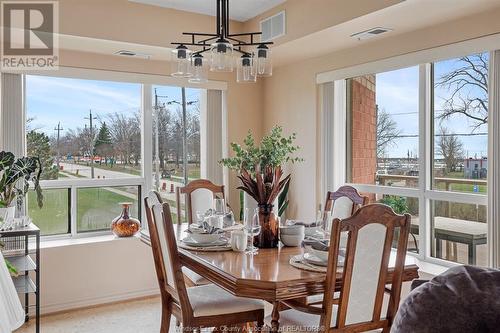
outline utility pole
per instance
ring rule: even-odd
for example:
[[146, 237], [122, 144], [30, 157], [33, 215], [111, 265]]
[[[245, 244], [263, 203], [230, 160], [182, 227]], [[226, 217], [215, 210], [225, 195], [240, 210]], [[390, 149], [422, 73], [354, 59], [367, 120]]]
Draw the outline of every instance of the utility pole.
[[97, 117], [93, 117], [91, 109], [89, 111], [89, 117], [84, 117], [84, 119], [89, 120], [90, 130], [89, 128], [90, 134], [90, 144], [91, 170], [91, 178], [93, 179], [95, 175], [94, 174], [94, 135], [93, 120], [97, 120]]
[[57, 139], [56, 143], [57, 155], [56, 160], [57, 168], [60, 169], [60, 132], [64, 130], [63, 129], [61, 126], [60, 121], [55, 129], [54, 127], [55, 132], [56, 130], [57, 132]]

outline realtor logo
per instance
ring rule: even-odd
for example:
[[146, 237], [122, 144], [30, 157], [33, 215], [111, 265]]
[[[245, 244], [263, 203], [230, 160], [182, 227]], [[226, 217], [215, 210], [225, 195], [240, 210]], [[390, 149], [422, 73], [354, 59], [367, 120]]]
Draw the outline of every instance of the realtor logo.
[[1, 1], [1, 14], [2, 32], [1, 55], [0, 68], [3, 70], [23, 70], [58, 69], [58, 1]]

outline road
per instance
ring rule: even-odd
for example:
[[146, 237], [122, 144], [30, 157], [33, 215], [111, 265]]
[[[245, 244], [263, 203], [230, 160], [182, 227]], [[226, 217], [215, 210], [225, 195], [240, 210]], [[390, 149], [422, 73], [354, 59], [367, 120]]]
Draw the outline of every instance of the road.
[[[64, 175], [70, 178], [76, 179], [91, 178], [91, 170], [90, 166], [79, 165], [65, 162], [59, 163], [63, 167]], [[163, 199], [166, 200], [176, 201], [175, 188], [184, 185], [180, 182], [170, 180], [160, 179], [160, 192]], [[98, 179], [113, 179], [136, 178], [139, 176], [123, 172], [103, 169], [96, 167], [94, 169], [94, 177]], [[129, 198], [136, 200], [136, 195], [116, 188], [107, 188], [108, 190], [128, 197]], [[153, 178], [153, 188], [154, 186], [154, 176]], [[76, 175], [78, 169], [78, 177]], [[171, 191], [173, 187], [174, 191]]]

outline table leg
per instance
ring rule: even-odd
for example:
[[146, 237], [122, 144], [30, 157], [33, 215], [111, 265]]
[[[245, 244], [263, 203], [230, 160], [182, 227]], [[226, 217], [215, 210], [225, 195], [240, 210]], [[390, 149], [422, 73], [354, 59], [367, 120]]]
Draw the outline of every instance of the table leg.
[[436, 238], [436, 257], [439, 258], [444, 259], [442, 258], [442, 254], [441, 239], [440, 238]]
[[476, 244], [472, 243], [468, 245], [468, 264], [471, 265], [476, 265]]
[[278, 302], [274, 302], [273, 307], [271, 318], [271, 332], [273, 333], [277, 333], [279, 330], [279, 311], [280, 303]]

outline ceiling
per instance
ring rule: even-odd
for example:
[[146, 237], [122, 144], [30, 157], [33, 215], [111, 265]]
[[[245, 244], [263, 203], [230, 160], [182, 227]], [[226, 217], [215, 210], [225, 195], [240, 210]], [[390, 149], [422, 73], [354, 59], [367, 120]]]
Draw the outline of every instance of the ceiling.
[[[277, 66], [283, 65], [307, 58], [314, 57], [344, 49], [352, 48], [365, 43], [376, 43], [380, 40], [449, 21], [473, 14], [490, 10], [500, 6], [500, 0], [407, 0], [398, 4], [354, 19], [285, 43], [279, 43], [273, 47], [273, 63]], [[150, 55], [150, 60], [168, 60], [170, 55], [168, 48], [141, 44], [136, 44], [65, 35], [61, 35], [60, 42], [60, 48], [71, 50], [91, 52], [109, 55], [121, 50], [128, 50]], [[369, 40], [360, 41], [349, 36], [355, 33], [369, 29], [375, 27], [386, 27], [394, 30]], [[250, 4], [254, 4], [252, 14], [247, 14], [248, 18], [257, 12], [258, 4], [271, 3], [275, 4], [284, 1], [280, 0], [240, 0], [231, 2], [237, 4], [240, 9]], [[186, 9], [189, 4], [215, 2], [211, 0], [128, 0], [139, 2], [158, 2], [173, 4], [183, 3]], [[304, 49], [309, 50], [305, 56]]]
[[[237, 21], [246, 21], [286, 1], [287, 0], [238, 0], [236, 1], [230, 1], [230, 18]], [[216, 8], [216, 0], [128, 0], [132, 2], [158, 6], [202, 14], [215, 16]]]

